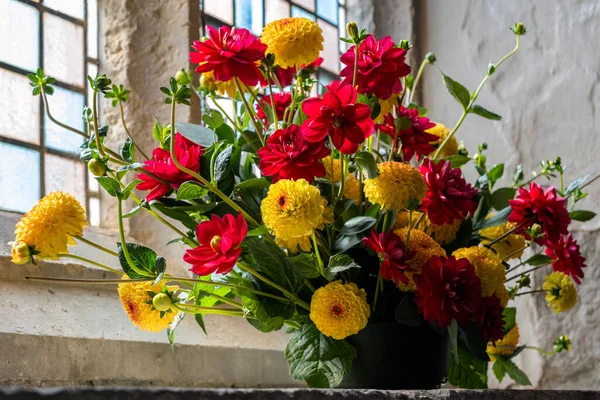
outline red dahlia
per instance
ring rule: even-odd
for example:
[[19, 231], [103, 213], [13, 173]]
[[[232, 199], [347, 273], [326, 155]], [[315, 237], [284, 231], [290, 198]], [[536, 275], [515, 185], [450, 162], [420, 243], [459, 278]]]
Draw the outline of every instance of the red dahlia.
[[423, 267], [421, 274], [413, 276], [417, 287], [415, 298], [419, 312], [423, 313], [424, 319], [429, 322], [436, 322], [440, 327], [444, 328], [450, 325], [452, 319], [455, 319], [460, 326], [466, 324], [471, 316], [479, 307], [481, 300], [481, 281], [477, 276], [474, 268], [467, 259], [457, 259], [450, 257], [446, 259], [434, 255]]
[[535, 223], [540, 224], [548, 239], [553, 241], [558, 240], [561, 234], [568, 234], [568, 226], [571, 221], [566, 205], [566, 200], [558, 196], [554, 187], [550, 186], [545, 190], [539, 185], [532, 181], [529, 190], [523, 188], [519, 188], [519, 193], [515, 199], [509, 201], [512, 210], [508, 220], [515, 223], [521, 227], [519, 232], [521, 232]]
[[482, 330], [485, 342], [490, 341], [493, 343], [498, 340], [502, 339], [504, 335], [503, 328], [505, 324], [503, 313], [505, 307], [502, 307], [500, 300], [495, 294], [489, 297], [483, 298], [478, 309], [473, 318], [475, 322]]
[[397, 110], [398, 115], [398, 119], [402, 119], [405, 121], [400, 121], [400, 131], [396, 127], [396, 121], [391, 113], [384, 117], [384, 123], [377, 126], [380, 131], [390, 136], [394, 142], [392, 151], [395, 152], [400, 144], [402, 145], [402, 152], [404, 161], [410, 161], [416, 155], [418, 160], [424, 155], [429, 154], [435, 150], [435, 146], [431, 143], [438, 141], [439, 137], [429, 133], [425, 130], [435, 127], [435, 123], [431, 122], [428, 118], [420, 116], [417, 109], [408, 109], [401, 105]]
[[197, 275], [203, 276], [214, 273], [225, 274], [231, 271], [240, 255], [242, 250], [240, 245], [246, 236], [247, 232], [247, 224], [242, 214], [239, 212], [237, 218], [230, 214], [226, 215], [222, 218], [214, 214], [211, 216], [211, 220], [202, 222], [196, 227], [196, 233], [200, 246], [193, 249], [187, 250], [183, 257], [184, 261], [192, 265], [191, 271]]
[[366, 247], [376, 252], [382, 258], [381, 269], [381, 274], [384, 279], [395, 282], [397, 284], [400, 282], [407, 284], [409, 279], [405, 276], [405, 272], [414, 272], [413, 268], [407, 264], [407, 260], [414, 257], [414, 252], [410, 252], [405, 246], [401, 238], [392, 231], [385, 233], [379, 233], [374, 229], [368, 237], [362, 238], [362, 244]]
[[[144, 162], [143, 169], [161, 178], [164, 182], [159, 181], [148, 175], [141, 173], [136, 177], [143, 181], [136, 186], [136, 189], [144, 191], [148, 190], [152, 191], [146, 197], [147, 202], [164, 196], [172, 189], [178, 189], [182, 183], [193, 179], [190, 175], [178, 169], [173, 160], [169, 151], [159, 147], [154, 149], [152, 155], [152, 159]], [[174, 148], [177, 159], [183, 166], [195, 172], [200, 171], [200, 158], [203, 153], [203, 148], [187, 139], [179, 133], [176, 132]]]
[[326, 171], [320, 159], [327, 156], [330, 152], [326, 146], [324, 141], [318, 142], [309, 142], [304, 139], [297, 125], [292, 125], [285, 129], [280, 129], [276, 131], [267, 139], [266, 146], [260, 149], [258, 153], [260, 160], [259, 166], [263, 175], [273, 177], [273, 183], [281, 179], [294, 179], [292, 180], [305, 179], [310, 183], [314, 181], [314, 177], [320, 177], [325, 175]]
[[356, 152], [360, 144], [374, 132], [374, 124], [370, 117], [371, 111], [367, 104], [356, 104], [357, 92], [351, 85], [336, 81], [327, 86], [329, 90], [322, 98], [309, 98], [302, 103], [302, 109], [308, 118], [302, 125], [302, 134], [307, 141], [314, 142], [321, 142], [329, 135], [334, 146], [343, 153], [352, 154]]
[[218, 31], [211, 26], [207, 26], [209, 38], [204, 42], [194, 41], [192, 47], [198, 52], [190, 52], [190, 63], [199, 64], [195, 71], [201, 73], [214, 71], [214, 76], [217, 81], [227, 82], [235, 77], [239, 78], [246, 85], [253, 86], [257, 84], [262, 76], [257, 64], [264, 56], [267, 49], [266, 45], [260, 42], [251, 32], [243, 28], [230, 28], [223, 25]]
[[[273, 93], [273, 99], [275, 103], [274, 109], [277, 115], [279, 121], [283, 120], [285, 110], [291, 103], [292, 98], [291, 93], [287, 92], [281, 93]], [[268, 121], [267, 115], [263, 112], [263, 108], [265, 108], [265, 103], [271, 108], [271, 99], [270, 95], [265, 95], [260, 100], [256, 107], [258, 117], [264, 122], [267, 123]]]
[[[381, 99], [387, 99], [394, 93], [400, 93], [402, 89], [400, 78], [407, 76], [412, 70], [405, 62], [406, 50], [394, 47], [394, 43], [389, 36], [377, 41], [373, 35], [369, 35], [359, 46], [358, 59], [358, 71], [356, 79], [356, 83], [358, 87], [358, 92], [362, 94], [373, 94]], [[341, 71], [340, 76], [344, 78], [344, 82], [352, 84], [354, 80], [355, 54], [355, 46], [351, 46], [346, 53], [341, 56], [341, 62], [347, 66]]]
[[441, 160], [436, 164], [429, 159], [425, 159], [423, 164], [419, 169], [425, 180], [427, 185], [427, 192], [426, 196], [423, 200], [422, 209], [427, 212], [428, 217], [434, 225], [452, 224], [457, 219], [464, 219], [466, 215], [475, 211], [477, 207], [477, 203], [474, 199], [477, 192], [470, 184], [466, 182], [462, 176], [462, 171], [458, 168], [452, 169], [449, 161]]
[[584, 276], [583, 268], [586, 267], [585, 258], [581, 256], [580, 247], [576, 240], [574, 240], [571, 234], [564, 236], [560, 236], [559, 240], [551, 241], [546, 241], [546, 255], [554, 260], [552, 264], [553, 270], [561, 272], [571, 276], [576, 283], [580, 284], [581, 280]]
[[[278, 66], [273, 66], [272, 70], [278, 82], [275, 82], [272, 78], [271, 81], [272, 85], [277, 86], [286, 87], [291, 85], [296, 74], [297, 73], [296, 68], [292, 67], [288, 68], [282, 68]], [[268, 87], [269, 83], [265, 76], [261, 76], [260, 85], [262, 87]]]

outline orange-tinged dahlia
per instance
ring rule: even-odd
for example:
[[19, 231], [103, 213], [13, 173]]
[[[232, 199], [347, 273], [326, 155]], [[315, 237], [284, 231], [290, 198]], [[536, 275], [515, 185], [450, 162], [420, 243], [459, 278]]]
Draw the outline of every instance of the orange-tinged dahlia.
[[323, 38], [322, 31], [317, 23], [306, 18], [293, 17], [291, 18], [285, 18], [274, 21], [266, 25], [261, 36], [261, 41], [268, 46], [267, 53], [272, 53], [275, 57], [275, 63], [283, 68], [300, 68], [313, 62], [318, 58], [321, 50], [323, 50]]
[[79, 202], [70, 194], [56, 191], [49, 194], [43, 198], [27, 213], [21, 219], [17, 224], [15, 230], [16, 241], [22, 241], [34, 250], [39, 258], [56, 259], [60, 253], [68, 253], [67, 245], [76, 245], [72, 236], [81, 236], [87, 223], [85, 211]]

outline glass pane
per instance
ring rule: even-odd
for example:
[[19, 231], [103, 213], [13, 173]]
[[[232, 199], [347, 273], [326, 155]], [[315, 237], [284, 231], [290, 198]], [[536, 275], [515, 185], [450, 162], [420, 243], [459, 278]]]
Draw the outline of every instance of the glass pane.
[[256, 35], [260, 35], [263, 25], [262, 17], [263, 17], [263, 0], [235, 0], [235, 11], [236, 19], [235, 23], [236, 27], [245, 28], [251, 31]]
[[85, 164], [78, 160], [67, 159], [53, 154], [46, 154], [45, 159], [45, 186], [46, 194], [58, 190], [72, 194], [81, 204], [85, 206], [85, 189], [84, 185], [85, 173]]
[[285, 18], [290, 16], [290, 5], [284, 0], [266, 0], [266, 24], [279, 19]]
[[[84, 104], [84, 95], [57, 87], [56, 86], [54, 95], [49, 97], [49, 105], [52, 116], [60, 122], [79, 130], [84, 130], [84, 125], [81, 116]], [[47, 147], [68, 152], [79, 153], [79, 147], [83, 141], [82, 137], [55, 124], [45, 115], [45, 142]]]
[[89, 208], [88, 212], [89, 224], [92, 226], [99, 226], [100, 224], [100, 200], [97, 198], [90, 198], [89, 201]]
[[88, 189], [90, 193], [98, 193], [99, 189], [99, 185], [97, 181], [94, 176], [90, 173], [87, 174], [88, 185]]
[[315, 20], [315, 16], [309, 12], [301, 8], [296, 6], [292, 6], [291, 11], [291, 16], [294, 17], [303, 17], [314, 21]]
[[64, 82], [80, 86], [84, 85], [84, 61], [83, 28], [61, 18], [47, 13], [44, 13], [44, 67], [46, 74]]
[[[221, 99], [216, 99], [216, 101], [229, 117], [233, 119], [234, 114], [234, 110], [232, 102], [229, 98], [223, 98]], [[210, 98], [206, 98], [206, 104], [208, 108], [215, 110], [219, 110], [220, 111], [219, 109]]]
[[316, 0], [317, 4], [317, 15], [327, 20], [336, 25], [338, 21], [338, 10], [337, 1], [333, 0]]
[[[98, 71], [98, 67], [97, 65], [92, 63], [88, 63], [87, 66], [87, 74], [93, 78], [97, 75]], [[90, 89], [92, 88], [88, 88], [87, 91], [87, 102], [86, 104], [91, 108], [93, 100], [93, 90]], [[99, 98], [103, 98], [104, 97], [100, 94]]]
[[38, 54], [39, 18], [38, 11], [34, 8], [14, 0], [0, 0], [0, 60], [30, 71], [35, 71], [39, 65]]
[[204, 0], [204, 12], [215, 17], [228, 24], [231, 25], [234, 23], [233, 18], [233, 0]]
[[39, 144], [39, 114], [40, 100], [39, 96], [32, 96], [28, 78], [25, 76], [8, 71], [0, 68], [0, 136], [8, 137], [32, 143]]
[[339, 48], [338, 44], [339, 38], [338, 30], [326, 22], [319, 19], [318, 22], [323, 31], [324, 42], [323, 45], [324, 49], [321, 55], [324, 60], [322, 66], [332, 72], [339, 73]]
[[[293, 0], [293, 3], [295, 3], [305, 8], [310, 11], [314, 12], [315, 10], [315, 0]], [[330, 1], [335, 2], [335, 0], [327, 0]]]
[[40, 160], [39, 153], [36, 151], [0, 142], [0, 189], [0, 208], [2, 209], [20, 212], [27, 212], [33, 207], [40, 197], [40, 178], [39, 174]]
[[55, 10], [81, 20], [85, 19], [84, 18], [84, 4], [83, 0], [44, 0], [44, 5]]
[[[339, 7], [339, 21], [338, 26], [339, 32], [341, 32], [345, 37], [346, 33], [346, 15], [345, 8], [343, 7]], [[348, 44], [340, 40], [339, 42], [340, 48], [340, 52], [342, 53], [346, 52], [347, 48], [348, 48]]]
[[98, 58], [98, 17], [97, 0], [87, 0], [87, 46], [88, 56], [94, 58]]

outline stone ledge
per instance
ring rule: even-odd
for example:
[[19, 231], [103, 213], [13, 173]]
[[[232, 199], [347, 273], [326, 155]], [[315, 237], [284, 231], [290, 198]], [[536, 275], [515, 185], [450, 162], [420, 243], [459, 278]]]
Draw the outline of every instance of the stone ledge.
[[497, 390], [487, 390], [483, 391], [471, 390], [400, 391], [356, 390], [333, 390], [277, 389], [261, 390], [239, 389], [212, 389], [208, 390], [113, 388], [83, 389], [66, 389], [62, 388], [27, 390], [6, 388], [0, 390], [0, 400], [86, 400], [146, 400], [150, 398], [160, 400], [177, 400], [181, 399], [190, 400], [279, 400], [292, 399], [296, 400], [341, 399], [347, 400], [376, 399], [384, 400], [388, 399], [401, 400], [472, 400], [477, 399], [500, 400], [600, 400], [600, 392], [595, 391]]

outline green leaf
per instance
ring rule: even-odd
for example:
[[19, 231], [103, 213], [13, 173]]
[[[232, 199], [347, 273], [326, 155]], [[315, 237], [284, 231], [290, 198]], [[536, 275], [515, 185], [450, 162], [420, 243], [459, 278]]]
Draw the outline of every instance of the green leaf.
[[288, 259], [289, 263], [303, 276], [307, 278], [311, 279], [319, 277], [321, 273], [317, 264], [316, 259], [314, 254], [310, 253], [303, 253], [296, 256], [290, 257]]
[[357, 167], [364, 175], [367, 179], [371, 179], [375, 178], [379, 176], [379, 172], [377, 164], [374, 157], [370, 152], [364, 151], [359, 151], [355, 156], [355, 163]]
[[345, 223], [340, 230], [340, 234], [345, 235], [354, 235], [365, 231], [369, 229], [377, 223], [377, 218], [360, 216], [352, 218]]
[[125, 165], [118, 168], [117, 172], [121, 173], [120, 172], [138, 169], [139, 168], [141, 168], [145, 165], [142, 163], [133, 163], [131, 164]]
[[357, 235], [340, 235], [334, 244], [334, 249], [336, 254], [342, 253], [361, 242], [361, 237]]
[[379, 204], [372, 204], [367, 210], [365, 214], [365, 216], [369, 216], [375, 218], [377, 218], [379, 214], [381, 207]]
[[470, 112], [480, 116], [487, 119], [492, 120], [498, 121], [502, 119], [503, 118], [499, 115], [489, 111], [486, 109], [478, 105], [473, 105], [469, 111]]
[[579, 178], [571, 183], [567, 188], [563, 196], [567, 196], [574, 191], [579, 188], [586, 182], [590, 175], [589, 174]]
[[266, 178], [262, 177], [260, 178], [254, 178], [242, 181], [235, 186], [236, 189], [239, 190], [251, 188], [264, 188], [269, 187], [270, 183]]
[[516, 193], [516, 189], [509, 187], [502, 187], [493, 192], [491, 198], [493, 207], [497, 210], [501, 210], [509, 206], [509, 200], [513, 199]]
[[463, 109], [466, 109], [470, 101], [470, 96], [469, 92], [463, 85], [446, 75], [442, 73], [443, 78], [444, 80], [444, 84], [449, 93], [462, 105]]
[[294, 332], [291, 336], [285, 353], [290, 369], [290, 374], [294, 379], [306, 381], [309, 388], [333, 388], [339, 386], [343, 378], [350, 370], [353, 360], [356, 356], [356, 349], [346, 341], [334, 339], [324, 336], [313, 323], [302, 325], [302, 330]]
[[491, 187], [501, 178], [504, 172], [504, 164], [498, 164], [496, 165], [495, 165], [489, 170], [487, 174], [489, 183]]
[[329, 281], [333, 281], [337, 276], [339, 274], [352, 268], [360, 268], [360, 266], [349, 256], [345, 254], [337, 254], [330, 257], [328, 265], [325, 271], [325, 276]]
[[504, 364], [501, 362], [495, 361], [493, 365], [493, 372], [499, 382], [501, 383], [503, 379], [506, 374], [506, 369], [504, 368]]
[[167, 336], [173, 352], [174, 350], [174, 339], [175, 331], [177, 327], [184, 318], [186, 314], [187, 313], [181, 312], [177, 314], [167, 329]]
[[226, 124], [221, 124], [215, 131], [219, 140], [226, 141], [230, 143], [234, 143], [235, 141], [235, 134], [233, 130], [230, 126]]
[[474, 231], [478, 231], [487, 228], [500, 225], [506, 222], [511, 212], [512, 212], [512, 208], [510, 206], [501, 210], [491, 218], [488, 218], [478, 221], [474, 228]]
[[199, 183], [189, 181], [182, 184], [177, 191], [177, 200], [189, 200], [200, 199], [208, 194], [208, 189], [204, 188]]
[[207, 110], [202, 116], [202, 120], [208, 127], [209, 128], [215, 130], [220, 126], [224, 124], [224, 119], [221, 113], [217, 110]]
[[445, 156], [444, 160], [450, 161], [451, 167], [452, 168], [459, 168], [463, 166], [465, 164], [472, 160], [470, 157], [463, 155], [454, 155], [446, 157]]
[[547, 256], [544, 254], [535, 254], [525, 261], [524, 264], [528, 264], [532, 266], [539, 266], [548, 264], [552, 262], [553, 260], [552, 258]]
[[477, 359], [467, 351], [459, 348], [458, 351], [458, 363], [454, 362], [454, 358], [450, 362], [450, 366], [448, 374], [448, 382], [455, 386], [462, 388], [475, 389], [487, 389], [487, 373], [488, 363]]
[[176, 131], [191, 141], [204, 147], [210, 147], [216, 140], [216, 133], [212, 130], [203, 126], [195, 124], [184, 122], [177, 122], [175, 125]]
[[[148, 272], [153, 276], [156, 275], [156, 266], [157, 254], [152, 249], [133, 243], [127, 243], [127, 248], [134, 264], [139, 269]], [[140, 275], [131, 268], [128, 263], [123, 252], [122, 244], [118, 242], [117, 244], [118, 250], [118, 256], [120, 264], [123, 270], [131, 279], [142, 278], [147, 278], [147, 276]]]
[[503, 328], [504, 332], [507, 333], [515, 326], [516, 322], [516, 315], [517, 309], [514, 307], [506, 307], [503, 311], [503, 318], [505, 322], [505, 324]]
[[123, 200], [127, 200], [129, 197], [134, 188], [142, 181], [138, 179], [135, 179], [130, 182], [127, 185], [121, 192], [121, 196]]
[[269, 277], [276, 283], [293, 293], [297, 293], [300, 289], [303, 283], [303, 277], [287, 260], [286, 256], [280, 248], [270, 242], [256, 238], [246, 240], [247, 247], [256, 262], [256, 269], [260, 272], [265, 274]]
[[233, 146], [230, 146], [218, 154], [215, 161], [214, 170], [214, 179], [217, 181], [221, 181], [227, 178], [232, 174], [231, 165], [231, 158], [232, 154]]
[[509, 377], [513, 379], [517, 384], [527, 386], [531, 386], [531, 382], [525, 373], [516, 366], [512, 360], [509, 360], [501, 356], [496, 356], [496, 360], [495, 363], [500, 363], [502, 368], [505, 370]]
[[94, 178], [98, 181], [98, 182], [106, 191], [110, 196], [115, 197], [119, 196], [121, 193], [121, 188], [119, 182], [114, 179], [115, 178], [104, 176]]
[[134, 159], [134, 148], [132, 140], [128, 137], [124, 143], [122, 148], [120, 152], [123, 159], [129, 163], [133, 163]]
[[458, 325], [456, 319], [453, 318], [450, 324], [447, 329], [448, 329], [448, 333], [450, 338], [450, 342], [452, 353], [453, 353], [455, 362], [457, 363], [459, 362], [458, 355], [458, 344], [457, 340], [458, 336]]
[[458, 328], [461, 334], [461, 336], [466, 346], [472, 355], [478, 359], [485, 362], [489, 362], [489, 357], [487, 353], [487, 340], [485, 340], [482, 329], [473, 322], [473, 321], [469, 321], [468, 323]]
[[574, 210], [569, 213], [569, 217], [573, 220], [584, 222], [593, 219], [596, 215], [596, 213], [592, 211], [584, 210]]
[[520, 163], [515, 169], [512, 175], [512, 177], [513, 185], [517, 185], [521, 183], [521, 182], [524, 178], [523, 166]]
[[129, 218], [137, 214], [143, 208], [139, 205], [137, 205], [133, 208], [127, 213], [123, 215], [123, 218]]

